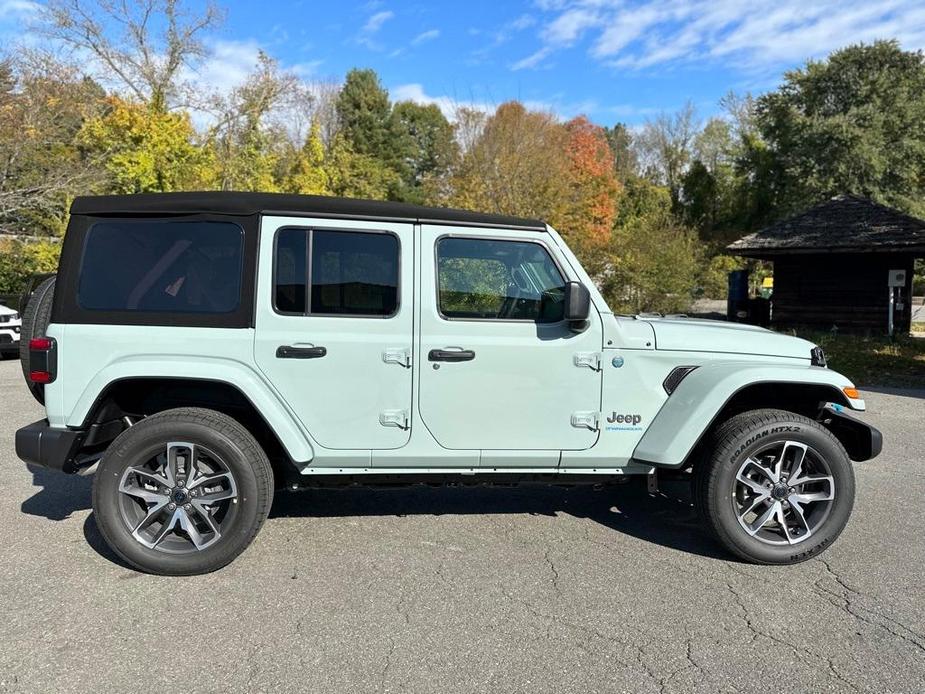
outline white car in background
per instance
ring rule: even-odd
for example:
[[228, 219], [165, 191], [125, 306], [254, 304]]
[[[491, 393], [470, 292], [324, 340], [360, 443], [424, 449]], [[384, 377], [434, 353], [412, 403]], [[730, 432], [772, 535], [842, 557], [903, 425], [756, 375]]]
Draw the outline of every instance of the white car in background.
[[18, 312], [1, 303], [0, 304], [0, 358], [6, 358], [14, 355], [18, 356], [19, 352], [21, 325], [21, 317]]

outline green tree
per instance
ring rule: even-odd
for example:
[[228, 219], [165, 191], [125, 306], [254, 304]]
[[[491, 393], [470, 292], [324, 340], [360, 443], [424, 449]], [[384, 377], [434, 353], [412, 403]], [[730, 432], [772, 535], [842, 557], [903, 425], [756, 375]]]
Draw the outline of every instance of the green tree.
[[691, 102], [687, 102], [682, 108], [673, 114], [663, 113], [646, 122], [638, 136], [634, 138], [634, 148], [639, 159], [642, 172], [652, 181], [669, 189], [673, 205], [677, 208], [681, 197], [682, 179], [693, 156], [694, 139], [699, 131], [695, 108]]
[[610, 244], [588, 261], [588, 268], [613, 311], [631, 314], [650, 311], [668, 313], [688, 310], [697, 284], [704, 251], [694, 231], [681, 224], [672, 212], [673, 203], [670, 190], [642, 178], [627, 180]]
[[391, 115], [390, 128], [396, 143], [395, 148], [402, 156], [399, 174], [402, 179], [397, 197], [408, 202], [423, 203], [429, 194], [428, 185], [444, 178], [459, 155], [459, 147], [456, 141], [453, 127], [436, 105], [422, 105], [409, 101], [394, 104]]
[[336, 110], [340, 133], [356, 154], [372, 157], [391, 164], [395, 161], [392, 139], [391, 110], [388, 92], [382, 87], [376, 72], [370, 69], [354, 69], [347, 73], [344, 84], [336, 100]]
[[727, 121], [719, 118], [712, 118], [695, 138], [693, 147], [694, 159], [682, 178], [682, 205], [684, 217], [689, 224], [697, 228], [703, 241], [724, 245], [730, 241], [729, 234], [736, 235], [742, 231], [737, 223], [735, 205], [737, 179], [735, 165], [737, 146], [733, 138], [732, 128]]
[[633, 147], [633, 137], [626, 125], [622, 123], [618, 123], [611, 127], [604, 127], [604, 133], [613, 156], [614, 170], [618, 181], [624, 183], [632, 177], [638, 175], [639, 163], [637, 155]]
[[833, 52], [826, 60], [808, 62], [803, 68], [787, 72], [782, 87], [757, 99], [757, 124], [769, 150], [779, 183], [774, 202], [775, 214], [782, 214], [840, 193], [858, 194], [915, 214], [925, 214], [925, 91], [925, 58], [920, 51], [902, 51], [896, 41], [879, 41], [869, 45], [857, 45]]

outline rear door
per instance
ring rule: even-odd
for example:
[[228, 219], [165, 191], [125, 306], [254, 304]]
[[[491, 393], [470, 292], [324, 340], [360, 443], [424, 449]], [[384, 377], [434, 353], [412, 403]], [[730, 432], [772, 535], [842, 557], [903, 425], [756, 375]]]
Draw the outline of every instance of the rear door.
[[298, 417], [316, 442], [329, 449], [395, 449], [407, 444], [411, 427], [413, 304], [413, 229], [411, 224], [295, 218], [265, 217], [262, 224], [255, 352], [257, 364]]
[[[600, 352], [602, 345], [601, 317], [593, 308], [587, 330], [573, 334], [563, 316], [564, 282], [574, 279], [546, 233], [528, 231], [480, 230], [424, 225], [421, 235], [420, 411], [424, 424], [442, 446], [451, 449], [481, 448], [483, 459], [495, 459], [491, 451], [537, 451], [582, 450], [597, 442], [601, 391]], [[558, 455], [525, 458], [525, 464], [535, 465], [537, 459], [546, 459], [555, 466]]]

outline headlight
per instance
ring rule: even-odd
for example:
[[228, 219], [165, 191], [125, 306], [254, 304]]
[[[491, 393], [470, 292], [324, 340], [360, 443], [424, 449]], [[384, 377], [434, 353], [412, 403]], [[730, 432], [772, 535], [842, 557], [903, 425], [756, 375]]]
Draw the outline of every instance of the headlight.
[[12, 321], [16, 321], [20, 319], [20, 314], [18, 313], [14, 313], [11, 318]]
[[826, 367], [827, 363], [826, 357], [823, 349], [818, 346], [814, 346], [811, 351], [811, 364], [815, 366]]

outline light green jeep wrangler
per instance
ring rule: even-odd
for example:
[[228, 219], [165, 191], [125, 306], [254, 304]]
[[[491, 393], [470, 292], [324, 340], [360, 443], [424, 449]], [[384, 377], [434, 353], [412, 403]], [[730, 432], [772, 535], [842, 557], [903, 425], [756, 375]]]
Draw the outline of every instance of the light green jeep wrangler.
[[29, 387], [46, 408], [47, 418], [17, 431], [16, 452], [26, 462], [72, 473], [95, 472], [92, 505], [101, 534], [120, 557], [142, 570], [163, 574], [196, 574], [223, 567], [248, 546], [268, 514], [275, 488], [395, 483], [606, 483], [661, 470], [692, 470], [694, 497], [706, 525], [729, 551], [752, 562], [780, 564], [802, 561], [824, 550], [842, 531], [852, 510], [855, 483], [851, 462], [874, 458], [882, 448], [880, 432], [841, 411], [865, 409], [851, 381], [826, 368], [823, 352], [809, 342], [754, 327], [698, 320], [614, 315], [559, 234], [541, 221], [385, 202], [246, 193], [179, 193], [75, 199], [58, 275], [37, 288], [24, 314], [22, 358]]

